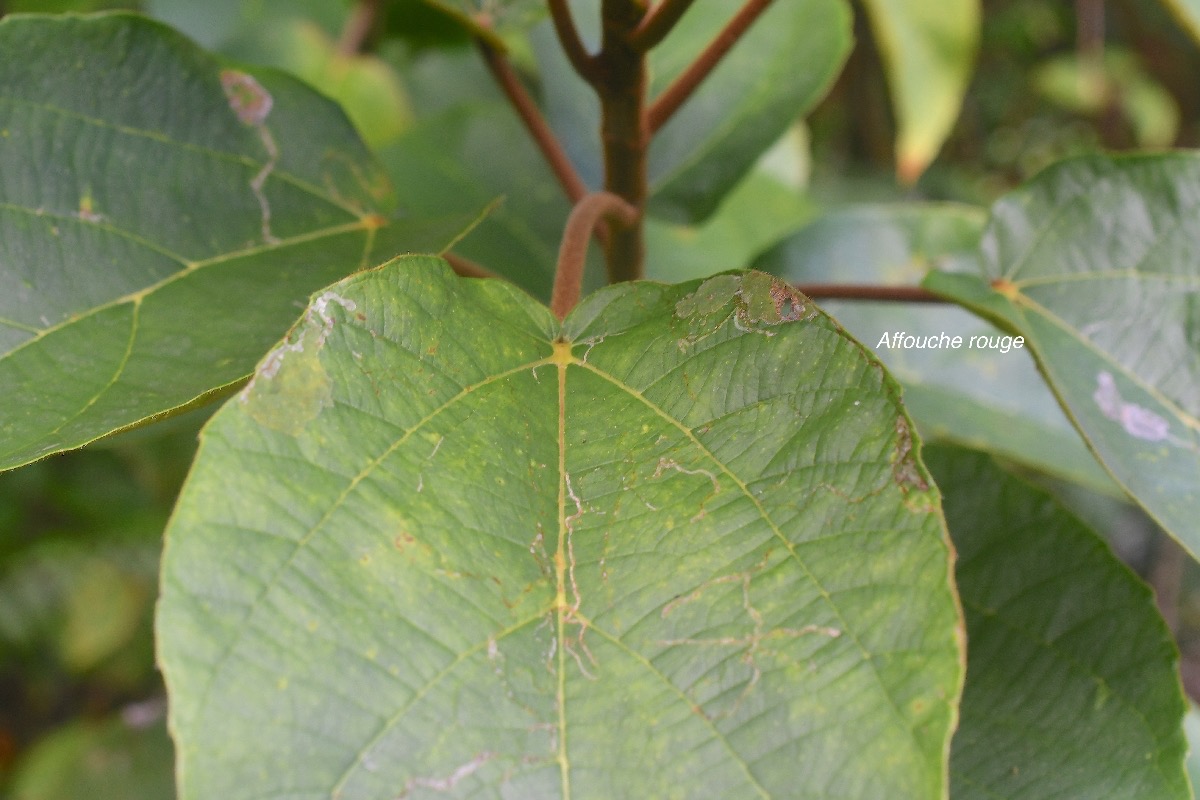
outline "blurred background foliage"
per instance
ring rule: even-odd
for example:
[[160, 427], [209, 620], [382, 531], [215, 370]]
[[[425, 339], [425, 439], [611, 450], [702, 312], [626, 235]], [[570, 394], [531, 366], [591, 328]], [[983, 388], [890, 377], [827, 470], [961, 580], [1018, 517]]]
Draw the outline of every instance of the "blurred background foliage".
[[[929, 258], [950, 256], [975, 241], [988, 203], [1059, 158], [1094, 151], [1200, 146], [1200, 5], [1186, 0], [969, 0], [947, 21], [940, 2], [909, 2], [910, 18], [898, 18], [894, 1], [855, 2], [856, 46], [828, 96], [773, 147], [709, 218], [691, 224], [653, 220], [648, 229], [650, 277], [675, 281], [752, 263], [810, 281], [794, 252], [839, 264], [845, 280], [915, 283]], [[19, 800], [117, 797], [156, 800], [173, 796], [171, 746], [165, 732], [165, 695], [153, 661], [152, 621], [161, 535], [208, 412], [193, 414], [0, 476], [0, 796]], [[503, 196], [507, 201], [461, 248], [462, 254], [488, 264], [536, 294], [544, 292], [568, 206], [482, 65], [464, 26], [474, 5], [466, 0], [397, 0], [353, 3], [322, 0], [145, 0], [0, 0], [0, 13], [133, 9], [157, 17], [230, 59], [288, 70], [339, 101], [392, 173], [403, 208], [432, 213]], [[1039, 383], [1035, 375], [968, 376], [953, 386], [941, 381], [937, 365], [889, 364], [907, 384], [907, 398], [926, 435], [980, 443], [1050, 489], [1097, 530], [1155, 587], [1164, 616], [1181, 642], [1185, 685], [1200, 697], [1200, 570], [1137, 509], [1123, 501], [1078, 444], [1046, 445], [1041, 467], [1057, 459], [1053, 478], [1020, 461], [1022, 451], [1054, 439], [1054, 419], [1028, 429], [1005, 427], [1009, 446], [994, 439], [995, 422], [963, 419], [948, 434], [938, 423], [971, 406], [967, 395], [990, 382]], [[482, 3], [493, 25], [486, 34], [502, 42], [536, 94], [537, 55], [522, 32], [539, 14], [539, 3]], [[897, 314], [885, 324], [903, 330], [906, 309], [843, 303], [830, 308], [852, 331], [855, 314]], [[916, 206], [898, 215], [888, 204], [915, 200], [962, 205], [932, 228]]]

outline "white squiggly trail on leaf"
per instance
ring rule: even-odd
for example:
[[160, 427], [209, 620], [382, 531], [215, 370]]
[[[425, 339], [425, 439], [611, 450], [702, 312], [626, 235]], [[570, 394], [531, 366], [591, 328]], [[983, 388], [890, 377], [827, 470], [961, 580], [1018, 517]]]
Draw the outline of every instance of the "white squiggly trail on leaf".
[[766, 569], [770, 562], [769, 552], [757, 565], [744, 571], [723, 575], [705, 582], [689, 594], [677, 597], [662, 608], [659, 616], [665, 620], [678, 609], [697, 601], [711, 588], [732, 583], [740, 584], [743, 609], [753, 626], [751, 633], [742, 636], [690, 637], [658, 640], [658, 644], [668, 647], [690, 646], [697, 647], [732, 647], [741, 650], [740, 660], [750, 669], [750, 676], [731, 706], [721, 711], [705, 711], [705, 716], [710, 719], [726, 718], [735, 714], [761, 679], [763, 673], [758, 657], [779, 653], [763, 645], [766, 641], [795, 639], [817, 634], [834, 640], [842, 635], [842, 631], [834, 627], [812, 624], [797, 628], [782, 627], [767, 629], [761, 611], [752, 603], [751, 586], [756, 574]]
[[260, 206], [262, 237], [267, 244], [279, 243], [279, 239], [272, 234], [270, 227], [270, 207], [264, 191], [265, 182], [274, 169], [278, 159], [278, 148], [265, 122], [273, 106], [273, 98], [259, 82], [247, 73], [231, 69], [225, 69], [219, 74], [222, 87], [231, 108], [243, 124], [253, 127], [257, 130], [268, 157], [266, 162], [250, 181], [250, 186]]
[[485, 751], [466, 763], [460, 766], [447, 776], [439, 778], [429, 778], [421, 777], [408, 779], [402, 793], [395, 800], [402, 800], [409, 797], [414, 788], [423, 788], [438, 792], [450, 792], [463, 780], [482, 768], [489, 762], [497, 758], [498, 754], [489, 751]]

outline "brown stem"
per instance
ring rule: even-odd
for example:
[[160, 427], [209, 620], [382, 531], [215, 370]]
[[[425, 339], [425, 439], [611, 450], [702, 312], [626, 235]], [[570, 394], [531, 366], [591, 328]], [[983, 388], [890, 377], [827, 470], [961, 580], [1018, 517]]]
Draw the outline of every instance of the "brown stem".
[[[641, 0], [602, 0], [603, 31], [601, 55], [602, 79], [595, 85], [601, 105], [606, 190], [617, 195], [640, 212], [645, 206], [647, 179], [647, 151], [650, 138], [644, 107], [648, 79], [645, 53], [632, 46], [631, 37], [646, 14]], [[640, 213], [632, 224], [611, 226], [606, 256], [609, 282], [639, 279], [643, 272], [644, 248], [643, 230]]]
[[599, 80], [599, 59], [587, 51], [579, 35], [566, 0], [548, 0], [550, 14], [559, 41], [570, 62], [579, 75], [592, 85]]
[[1105, 24], [1105, 10], [1103, 0], [1076, 0], [1075, 4], [1077, 24], [1077, 49], [1081, 57], [1085, 59], [1093, 58], [1097, 59], [1101, 58], [1104, 46]]
[[508, 60], [493, 45], [482, 38], [477, 37], [476, 41], [488, 68], [516, 111], [571, 202], [576, 203], [588, 193], [588, 189], [574, 167], [561, 144], [541, 114], [536, 104], [526, 91]]
[[949, 301], [920, 287], [846, 284], [796, 284], [794, 288], [814, 300], [825, 299], [877, 301], [924, 303], [948, 303]]
[[576, 204], [568, 219], [560, 246], [551, 302], [551, 310], [561, 321], [577, 303], [581, 293], [588, 243], [592, 232], [604, 217], [612, 217], [626, 226], [632, 225], [639, 216], [639, 210], [616, 195], [608, 192], [596, 192], [585, 197]]
[[681, 74], [651, 104], [647, 112], [649, 132], [653, 133], [661, 128], [690, 96], [752, 24], [770, 4], [773, 0], [748, 0], [745, 4], [691, 65]]
[[348, 56], [361, 52], [370, 38], [382, 9], [382, 0], [361, 0], [355, 4], [347, 21], [340, 35], [337, 45], [337, 50], [341, 55]]
[[470, 278], [494, 278], [498, 276], [492, 271], [472, 260], [447, 250], [440, 255], [459, 276]]
[[1184, 572], [1188, 557], [1185, 551], [1172, 539], [1160, 531], [1155, 533], [1153, 562], [1150, 567], [1148, 581], [1153, 588], [1156, 602], [1165, 622], [1172, 633], [1178, 633], [1180, 611], [1181, 589]]
[[650, 50], [662, 41], [692, 4], [695, 0], [663, 0], [648, 12], [631, 36], [631, 43], [636, 48], [644, 52]]

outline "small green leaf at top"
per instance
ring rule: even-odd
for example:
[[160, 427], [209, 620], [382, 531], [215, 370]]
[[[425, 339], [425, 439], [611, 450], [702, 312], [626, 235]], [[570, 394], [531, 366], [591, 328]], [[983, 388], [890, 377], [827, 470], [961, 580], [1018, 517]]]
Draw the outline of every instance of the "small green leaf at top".
[[1189, 800], [1191, 793], [1183, 762], [1187, 744], [1181, 728], [1186, 706], [1178, 671], [1178, 651], [1146, 585], [1094, 533], [1043, 492], [1005, 473], [987, 455], [945, 446], [929, 446], [924, 455], [944, 496], [945, 515], [958, 555], [956, 575], [965, 615], [969, 642], [967, 680], [951, 754], [951, 796], [957, 800], [1040, 800], [1044, 798], [1135, 798], [1139, 800]]
[[[590, 294], [563, 322], [508, 283], [459, 279], [435, 258], [408, 257], [332, 285], [317, 295], [291, 333], [260, 365], [251, 383], [212, 419], [167, 534], [158, 628], [184, 800], [235, 800], [275, 795], [354, 799], [447, 797], [600, 798], [650, 797], [815, 798], [945, 797], [947, 749], [961, 680], [960, 622], [938, 502], [892, 380], [840, 327], [785, 284], [762, 273], [728, 274], [680, 285], [627, 283]], [[298, 380], [257, 406], [291, 362], [305, 375], [320, 370], [329, 383]]]
[[935, 157], [957, 118], [973, 71], [981, 18], [981, 0], [864, 0], [863, 6], [869, 19], [880, 55], [885, 65], [891, 98], [897, 121], [896, 153], [897, 173], [906, 183], [915, 181]]
[[1200, 156], [1188, 153], [1118, 157], [1092, 156], [1060, 163], [996, 203], [982, 242], [982, 258], [976, 273], [930, 272], [924, 285], [1024, 338], [1049, 385], [1092, 450], [1112, 476], [1162, 527], [1195, 555], [1200, 554], [1200, 328], [1200, 268], [1195, 257], [1200, 227]]
[[11, 468], [203, 402], [243, 380], [292, 319], [298, 303], [328, 282], [412, 248], [441, 249], [469, 220], [394, 221], [391, 185], [336, 106], [282, 73], [248, 71], [222, 63], [171, 30], [138, 16], [116, 14], [90, 17], [9, 16], [0, 21], [0, 350], [0, 381], [7, 405], [0, 415], [0, 469]]

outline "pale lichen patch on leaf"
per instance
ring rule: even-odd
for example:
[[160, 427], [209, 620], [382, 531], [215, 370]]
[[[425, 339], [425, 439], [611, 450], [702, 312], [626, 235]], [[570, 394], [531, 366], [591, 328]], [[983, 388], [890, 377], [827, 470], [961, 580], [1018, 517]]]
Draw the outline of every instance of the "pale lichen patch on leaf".
[[240, 394], [239, 399], [248, 414], [263, 426], [295, 436], [324, 409], [332, 405], [332, 383], [320, 360], [319, 352], [335, 326], [330, 306], [337, 305], [348, 311], [356, 310], [356, 303], [328, 290], [314, 300], [305, 314], [301, 330], [295, 338], [284, 342], [269, 352]]
[[701, 283], [694, 292], [680, 299], [675, 306], [676, 316], [683, 318], [696, 316], [705, 317], [723, 309], [728, 305], [732, 297], [740, 291], [741, 279], [735, 275], [717, 275]]
[[[805, 296], [785, 282], [765, 273], [749, 272], [742, 275], [718, 275], [701, 283], [694, 292], [680, 299], [675, 306], [676, 316], [691, 323], [692, 333], [678, 342], [685, 349], [711, 335], [725, 322], [730, 321], [739, 331], [759, 334], [769, 337], [776, 335], [772, 328], [784, 323], [812, 319], [818, 313]], [[718, 314], [724, 315], [714, 326], [712, 318]]]
[[1144, 407], [1124, 400], [1117, 389], [1113, 375], [1105, 370], [1097, 374], [1097, 388], [1092, 397], [1097, 406], [1105, 417], [1118, 423], [1126, 433], [1135, 438], [1151, 442], [1166, 441], [1195, 451], [1195, 446], [1171, 434], [1169, 421], [1163, 417]]

